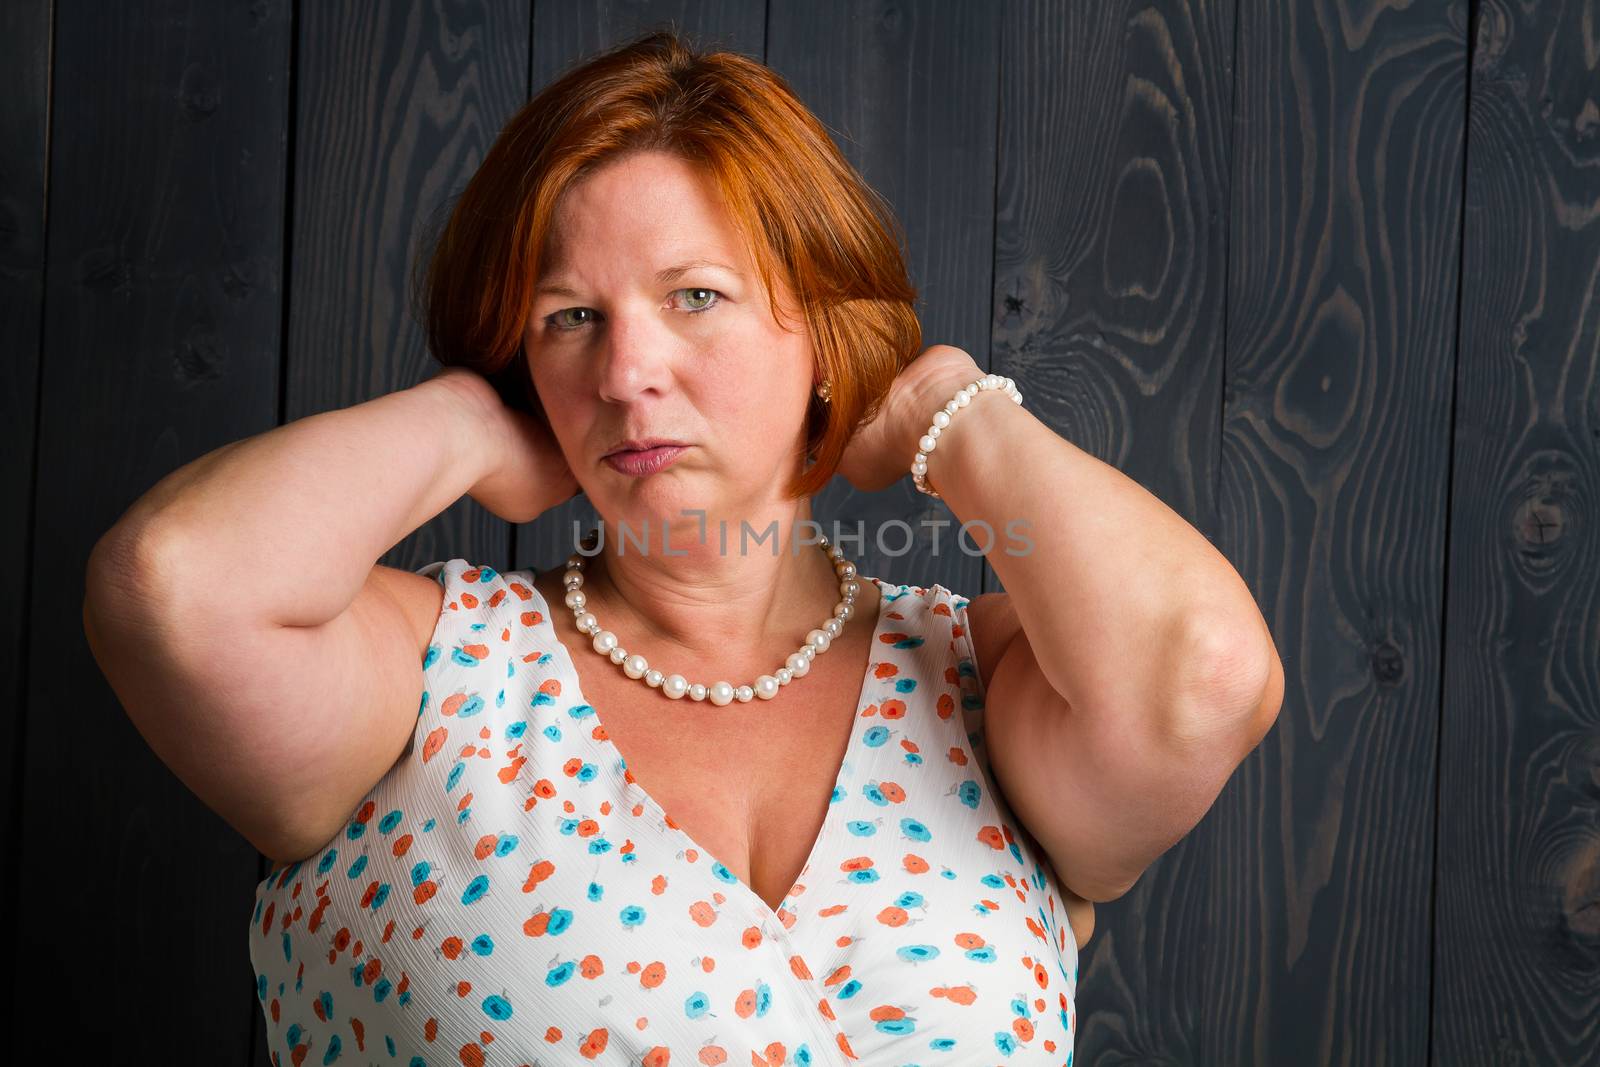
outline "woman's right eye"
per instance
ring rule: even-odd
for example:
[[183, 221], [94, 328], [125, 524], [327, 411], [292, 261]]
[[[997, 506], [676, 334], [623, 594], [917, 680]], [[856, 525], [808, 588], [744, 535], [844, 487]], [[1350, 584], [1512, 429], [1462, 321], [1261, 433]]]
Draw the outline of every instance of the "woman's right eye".
[[578, 328], [586, 323], [569, 324], [562, 317], [570, 313], [584, 312], [592, 315], [592, 309], [578, 307], [562, 309], [546, 317], [544, 321], [549, 326], [558, 331], [570, 331]]

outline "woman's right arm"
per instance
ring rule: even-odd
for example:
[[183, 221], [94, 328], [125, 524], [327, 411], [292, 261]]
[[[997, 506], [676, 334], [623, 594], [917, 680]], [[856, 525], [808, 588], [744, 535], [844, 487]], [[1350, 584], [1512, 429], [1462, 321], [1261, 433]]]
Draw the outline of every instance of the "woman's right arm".
[[[436, 580], [375, 563], [387, 550], [463, 495], [484, 488], [484, 504], [533, 515], [571, 495], [575, 486], [548, 437], [510, 458], [529, 417], [511, 417], [484, 380], [468, 372], [451, 372], [355, 406], [320, 413], [219, 448], [165, 477], [136, 502], [96, 544], [89, 560], [83, 618], [92, 653], [142, 736], [186, 785], [261, 851], [277, 862], [302, 858], [329, 839], [407, 747], [422, 695], [421, 657], [442, 608], [442, 589]], [[521, 499], [505, 499], [510, 484]]]

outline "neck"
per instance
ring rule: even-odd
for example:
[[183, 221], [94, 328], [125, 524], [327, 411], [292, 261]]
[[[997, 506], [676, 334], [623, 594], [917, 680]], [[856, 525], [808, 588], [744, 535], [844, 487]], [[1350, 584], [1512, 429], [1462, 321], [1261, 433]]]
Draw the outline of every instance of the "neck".
[[748, 537], [738, 519], [720, 520], [708, 515], [703, 526], [698, 515], [664, 523], [602, 524], [602, 546], [597, 554], [586, 557], [584, 587], [590, 609], [626, 648], [639, 646], [643, 641], [679, 662], [759, 667], [758, 673], [769, 673], [774, 665], [765, 661], [793, 652], [808, 631], [827, 619], [842, 596], [831, 559], [820, 545], [808, 542], [809, 500], [790, 502], [783, 513], [745, 519]]

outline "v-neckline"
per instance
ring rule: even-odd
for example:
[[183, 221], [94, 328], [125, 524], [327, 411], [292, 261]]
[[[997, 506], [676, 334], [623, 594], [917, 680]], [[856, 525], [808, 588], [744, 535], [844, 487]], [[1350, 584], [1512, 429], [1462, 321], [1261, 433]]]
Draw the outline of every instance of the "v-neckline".
[[[800, 869], [801, 875], [810, 869], [833, 834], [835, 809], [840, 806], [834, 799], [863, 731], [863, 707], [868, 695], [875, 666], [875, 653], [888, 616], [887, 588], [898, 588], [880, 578], [858, 574], [857, 581], [871, 581], [878, 589], [878, 600], [869, 642], [867, 662], [856, 698], [848, 740], [835, 774], [823, 820]], [[718, 882], [735, 888], [766, 918], [782, 922], [781, 914], [793, 891], [792, 884], [775, 909], [749, 884], [703, 845], [696, 841], [676, 818], [672, 818], [635, 774], [632, 781], [640, 799], [661, 822], [666, 832], [680, 840], [685, 848], [693, 848], [705, 863], [726, 872], [729, 882], [712, 873]], [[555, 630], [555, 611], [533, 581], [528, 582], [557, 650], [556, 665], [565, 678], [563, 693], [570, 687], [570, 706], [588, 707], [591, 737], [620, 767], [626, 767], [626, 759], [611, 738], [599, 709], [583, 693], [579, 674], [570, 651]], [[601, 726], [603, 737], [593, 738], [593, 726]], [[732, 708], [740, 705], [736, 700], [725, 707]], [[748, 705], [755, 705], [761, 698], [754, 698]]]

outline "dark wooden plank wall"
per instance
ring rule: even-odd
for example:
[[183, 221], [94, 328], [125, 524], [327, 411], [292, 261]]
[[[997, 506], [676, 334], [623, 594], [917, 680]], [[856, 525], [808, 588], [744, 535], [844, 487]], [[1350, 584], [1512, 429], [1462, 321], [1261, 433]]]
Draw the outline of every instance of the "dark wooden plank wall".
[[1600, 1063], [1600, 10], [1593, 4], [1485, 4], [1476, 23], [1466, 164], [1462, 285], [1453, 429], [1456, 476], [1450, 510], [1441, 738], [1433, 1036], [1441, 1062]]
[[[289, 128], [290, 4], [37, 4], [31, 40], [0, 35], [0, 49], [36, 51], [49, 61], [29, 68], [49, 78], [32, 93], [48, 110], [45, 199], [19, 204], [7, 173], [6, 203], [44, 214], [47, 238], [32, 268], [42, 280], [42, 301], [25, 313], [43, 324], [38, 347], [14, 357], [38, 366], [35, 439], [12, 454], [29, 537], [17, 541], [16, 661], [19, 712], [8, 720], [7, 856], [12, 860], [6, 914], [15, 1062], [241, 1062], [255, 1039], [240, 914], [262, 872], [255, 849], [202, 804], [154, 757], [100, 675], [82, 633], [83, 574], [91, 545], [136, 497], [177, 466], [243, 436], [264, 432], [281, 422], [286, 132]], [[40, 159], [14, 152], [8, 136], [6, 163]], [[220, 596], [236, 576], [215, 575]]]
[[[267, 1062], [244, 934], [261, 859], [154, 760], [96, 670], [81, 635], [82, 568], [94, 539], [162, 474], [230, 440], [409, 385], [431, 372], [406, 285], [420, 237], [527, 96], [585, 55], [662, 23], [766, 61], [790, 81], [906, 225], [926, 343], [955, 343], [1020, 383], [1031, 408], [1076, 445], [1136, 478], [1213, 540], [1247, 579], [1274, 630], [1289, 682], [1279, 725], [1225, 788], [1209, 816], [1118, 901], [1102, 905], [1083, 961], [1077, 1063], [1588, 1063], [1600, 1059], [1596, 977], [1600, 970], [1600, 620], [1594, 511], [1600, 441], [1600, 84], [1591, 7], [1456, 1], [1398, 7], [1312, 0], [1135, 3], [613, 2], [89, 4], [34, 1], [1, 6], [0, 331], [8, 350], [4, 536], [12, 558], [0, 631], [21, 712], [6, 735], [4, 838], [18, 873], [5, 881], [16, 1041], [27, 1061]], [[867, 528], [866, 572], [980, 592], [995, 574], [922, 524], [951, 516], [908, 484], [865, 497], [838, 479], [816, 502], [818, 515]], [[382, 562], [408, 567], [458, 554], [502, 566], [553, 566], [590, 510], [583, 499], [517, 528], [463, 499], [395, 547]], [[909, 556], [878, 551], [872, 532], [896, 518], [919, 533]]]
[[1192, 935], [1161, 940], [1218, 945], [1190, 1002], [1205, 1006], [1199, 1046], [1220, 1062], [1427, 1062], [1435, 780], [1459, 254], [1463, 121], [1467, 89], [1467, 5], [1415, 4], [1405, 9], [1246, 0], [1239, 8], [1235, 63], [1226, 369], [1214, 501], [1219, 543], [1267, 608], [1297, 705], [1235, 780], [1192, 847], [1207, 858]]
[[[46, 167], [49, 126], [51, 11], [47, 0], [0, 5], [0, 203], [0, 399], [0, 491], [6, 504], [0, 508], [0, 547], [10, 561], [27, 561], [32, 547], [35, 455], [39, 426], [39, 384], [45, 263]], [[26, 708], [28, 673], [23, 669], [29, 643], [29, 566], [13, 565], [0, 570], [0, 667], [13, 709]], [[14, 712], [0, 738], [0, 853], [17, 863], [21, 828], [21, 748], [27, 715]], [[0, 916], [17, 915], [22, 878], [0, 878]], [[15, 931], [7, 930], [6, 944], [15, 944]], [[68, 643], [81, 646], [83, 640], [74, 634]]]

